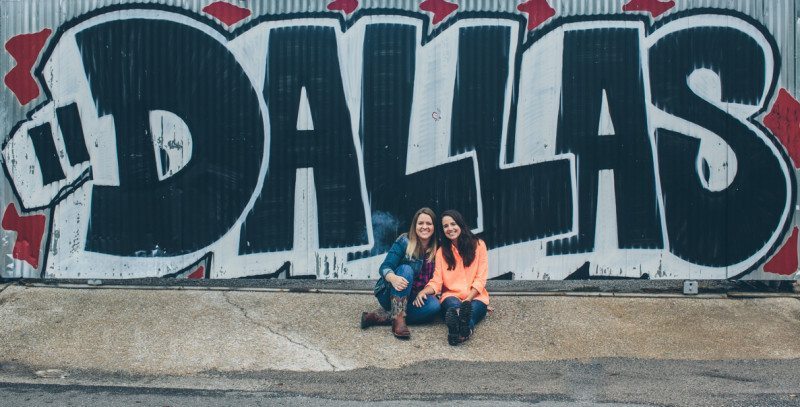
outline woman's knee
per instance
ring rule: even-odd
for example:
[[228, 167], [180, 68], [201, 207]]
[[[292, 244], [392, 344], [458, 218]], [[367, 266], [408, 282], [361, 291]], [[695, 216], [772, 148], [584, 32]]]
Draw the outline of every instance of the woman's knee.
[[441, 306], [442, 310], [445, 310], [449, 308], [456, 308], [460, 307], [461, 303], [461, 301], [456, 297], [448, 297], [443, 300], [442, 299]]
[[453, 308], [457, 309], [460, 305], [461, 301], [457, 298], [453, 297], [448, 297], [441, 301], [440, 308], [440, 313], [442, 318], [445, 318], [445, 315], [448, 309]]
[[401, 264], [403, 265], [398, 266], [394, 273], [396, 275], [404, 278], [410, 283], [412, 282], [414, 274], [413, 270], [410, 266], [406, 264]]

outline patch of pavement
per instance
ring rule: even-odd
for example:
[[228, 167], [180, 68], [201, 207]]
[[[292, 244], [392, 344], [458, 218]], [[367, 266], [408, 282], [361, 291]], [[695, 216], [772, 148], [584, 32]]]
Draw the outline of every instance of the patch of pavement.
[[[174, 402], [174, 396], [187, 400], [243, 398], [286, 401], [298, 397], [322, 400], [339, 405], [346, 401], [468, 401], [467, 405], [489, 401], [517, 402], [557, 406], [565, 405], [594, 406], [609, 405], [688, 406], [709, 405], [742, 406], [767, 405], [775, 407], [796, 405], [799, 388], [797, 370], [799, 360], [745, 360], [731, 361], [653, 360], [622, 358], [525, 362], [471, 362], [444, 360], [427, 361], [396, 369], [373, 367], [333, 372], [304, 372], [270, 371], [240, 373], [208, 372], [191, 376], [142, 376], [84, 371], [76, 371], [62, 379], [47, 378], [23, 381], [18, 373], [12, 375], [8, 367], [0, 368], [0, 390], [6, 396], [11, 391], [57, 395], [72, 392], [90, 396], [101, 393], [108, 395], [162, 395], [170, 402], [163, 405], [185, 405]], [[209, 402], [196, 405], [218, 405]]]
[[[226, 302], [241, 312], [241, 314], [255, 325], [264, 329], [270, 333], [293, 344], [298, 346], [304, 350], [319, 353], [323, 360], [325, 365], [329, 366], [330, 370], [336, 371], [338, 366], [332, 362], [330, 357], [321, 349], [309, 346], [309, 345], [300, 339], [295, 339], [289, 334], [279, 332], [273, 329], [268, 325], [262, 322], [260, 318], [253, 318], [250, 314], [254, 313], [236, 303], [228, 292], [222, 292], [222, 295]], [[312, 369], [315, 370], [329, 370], [326, 368], [322, 369]]]
[[227, 374], [266, 371], [305, 372], [344, 371], [367, 368], [398, 369], [432, 360], [460, 362], [502, 363], [617, 358], [664, 360], [699, 360], [800, 359], [800, 301], [792, 298], [732, 299], [510, 296], [492, 298], [493, 313], [479, 325], [474, 337], [458, 348], [446, 344], [446, 329], [441, 322], [412, 327], [411, 341], [397, 341], [386, 326], [360, 330], [357, 322], [361, 312], [377, 306], [374, 297], [360, 294], [176, 290], [129, 290], [65, 289], [13, 285], [0, 293], [0, 335], [4, 344], [0, 365], [24, 366], [33, 370], [94, 371], [114, 374], [191, 376], [212, 372]]

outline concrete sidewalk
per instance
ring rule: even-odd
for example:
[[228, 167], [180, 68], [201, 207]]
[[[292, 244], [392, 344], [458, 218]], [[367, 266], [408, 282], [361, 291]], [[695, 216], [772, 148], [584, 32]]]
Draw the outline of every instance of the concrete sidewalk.
[[360, 293], [302, 293], [231, 290], [159, 290], [86, 288], [74, 289], [9, 285], [0, 294], [0, 340], [3, 345], [0, 361], [5, 381], [16, 375], [63, 376], [72, 371], [89, 371], [106, 375], [189, 376], [210, 372], [234, 374], [263, 371], [339, 371], [369, 367], [396, 368], [431, 360], [486, 362], [514, 362], [606, 358], [626, 358], [684, 360], [800, 359], [800, 302], [795, 298], [733, 299], [718, 295], [710, 298], [656, 298], [577, 296], [494, 296], [491, 303], [495, 310], [478, 328], [474, 338], [457, 348], [446, 344], [446, 328], [441, 322], [413, 328], [411, 341], [395, 340], [388, 327], [358, 328], [359, 313], [377, 306], [373, 296]]

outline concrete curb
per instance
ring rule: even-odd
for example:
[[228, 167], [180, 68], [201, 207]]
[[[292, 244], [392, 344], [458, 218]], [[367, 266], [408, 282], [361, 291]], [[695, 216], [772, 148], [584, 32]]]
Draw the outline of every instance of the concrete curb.
[[[270, 290], [297, 292], [323, 292], [327, 291], [346, 292], [371, 292], [374, 286], [374, 280], [325, 280], [303, 279], [249, 279], [199, 280], [160, 278], [146, 278], [124, 280], [50, 279], [17, 279], [4, 281], [13, 284], [56, 287], [107, 287], [137, 289], [153, 288], [158, 289], [176, 288], [193, 289], [224, 289], [228, 290], [245, 289]], [[486, 288], [493, 294], [508, 293], [561, 293], [565, 292], [642, 293], [683, 294], [683, 280], [650, 280], [611, 279], [605, 280], [518, 281], [514, 280], [489, 280]], [[713, 280], [697, 280], [700, 294], [721, 294], [731, 292], [791, 292], [790, 285], [792, 281], [773, 282]]]
[[[704, 291], [708, 292], [692, 295], [683, 294], [680, 290], [667, 290], [667, 286], [656, 290], [651, 287], [631, 287], [617, 283], [601, 286], [595, 291], [589, 291], [584, 288], [575, 292], [564, 289], [553, 291], [543, 290], [535, 290], [536, 287], [528, 286], [513, 292], [511, 286], [499, 287], [488, 286], [493, 296], [504, 297], [593, 297], [616, 298], [688, 298], [696, 299], [753, 298], [800, 298], [800, 293], [786, 292], [766, 292], [725, 290], [722, 288], [733, 288], [722, 284], [713, 284]], [[114, 284], [93, 283], [89, 284], [77, 281], [58, 280], [39, 282], [22, 281], [0, 285], [0, 293], [12, 284], [29, 287], [92, 290], [137, 290], [156, 291], [160, 290], [193, 291], [298, 293], [372, 295], [372, 289], [354, 288], [346, 288], [339, 284], [330, 284], [332, 288], [313, 288], [292, 284], [286, 287], [204, 285], [206, 284], [183, 285], [154, 285], [118, 284], [119, 280], [114, 280]], [[363, 286], [362, 282], [356, 282], [353, 286]]]

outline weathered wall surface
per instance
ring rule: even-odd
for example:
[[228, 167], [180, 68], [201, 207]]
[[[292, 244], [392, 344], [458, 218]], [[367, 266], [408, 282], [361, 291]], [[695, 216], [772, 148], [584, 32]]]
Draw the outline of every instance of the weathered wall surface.
[[792, 279], [798, 268], [796, 163], [800, 163], [795, 37], [797, 4], [795, 0], [683, 1], [634, 0], [422, 1], [170, 1], [162, 2], [14, 0], [0, 2], [0, 32], [5, 48], [0, 65], [5, 84], [0, 92], [0, 117], [3, 128], [2, 241], [4, 277], [105, 278], [165, 277], [194, 278], [286, 277], [295, 278], [374, 278], [385, 251], [419, 206], [459, 209], [490, 246], [490, 277], [524, 279], [624, 278], [679, 279]]

